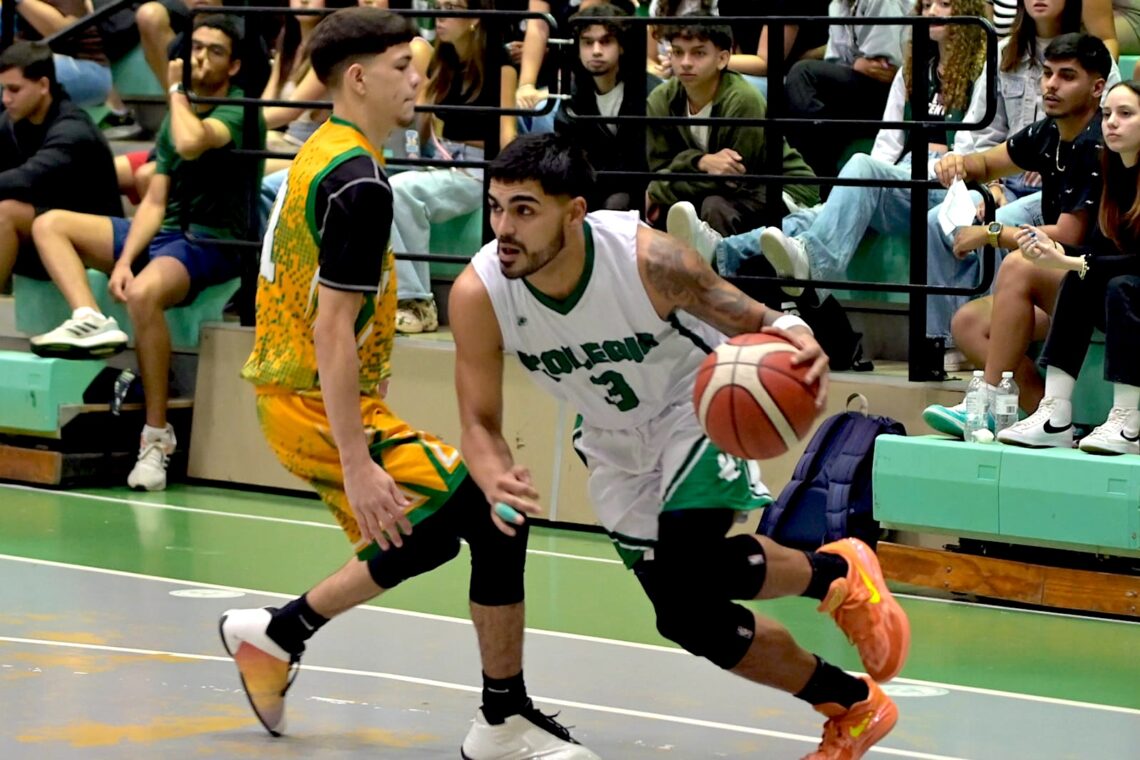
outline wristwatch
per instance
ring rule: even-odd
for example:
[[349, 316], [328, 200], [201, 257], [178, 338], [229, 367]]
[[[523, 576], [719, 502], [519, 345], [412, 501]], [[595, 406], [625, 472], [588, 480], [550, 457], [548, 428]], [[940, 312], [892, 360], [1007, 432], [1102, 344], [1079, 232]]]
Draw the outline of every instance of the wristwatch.
[[1003, 229], [1003, 225], [999, 222], [995, 221], [986, 226], [987, 242], [988, 245], [995, 248], [999, 247], [999, 237]]

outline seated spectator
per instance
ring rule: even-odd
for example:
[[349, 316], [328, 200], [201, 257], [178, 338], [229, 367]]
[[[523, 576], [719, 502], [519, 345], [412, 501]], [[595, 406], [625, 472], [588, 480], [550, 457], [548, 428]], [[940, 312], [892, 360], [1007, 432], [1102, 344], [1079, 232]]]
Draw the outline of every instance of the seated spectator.
[[[736, 49], [729, 63], [729, 69], [742, 74], [766, 96], [769, 57], [768, 26], [763, 20], [769, 16], [817, 16], [824, 20], [828, 17], [829, 0], [766, 0], [762, 3], [751, 0], [720, 0], [720, 14], [726, 16], [749, 16], [757, 18], [755, 23], [733, 25]], [[828, 39], [828, 25], [823, 21], [802, 26], [794, 24], [784, 26], [783, 48], [784, 72], [799, 60], [819, 60], [823, 58]]]
[[[661, 80], [671, 79], [673, 75], [670, 58], [670, 43], [664, 36], [665, 26], [646, 25], [647, 72]], [[648, 11], [649, 17], [673, 17], [697, 15], [708, 16], [719, 15], [718, 0], [650, 0]]]
[[[815, 119], [878, 119], [884, 108], [895, 76], [902, 61], [902, 31], [897, 27], [877, 25], [858, 25], [858, 18], [907, 15], [910, 9], [908, 0], [832, 0], [830, 16], [850, 19], [849, 23], [832, 25], [824, 60], [801, 60], [790, 67], [786, 79], [788, 116]], [[873, 127], [833, 126], [800, 127], [789, 132], [789, 140], [819, 176], [835, 176], [843, 149], [853, 138], [874, 135]]]
[[[0, 54], [0, 80], [4, 110], [0, 115], [0, 288], [7, 282], [22, 246], [30, 242], [34, 216], [52, 208], [102, 215], [121, 213], [110, 148], [88, 116], [61, 91], [54, 75], [53, 53], [44, 43], [17, 41]], [[16, 271], [43, 275], [34, 253], [23, 257]]]
[[192, 15], [189, 8], [223, 5], [222, 0], [151, 0], [140, 5], [136, 13], [136, 20], [145, 59], [156, 79], [163, 88], [169, 86], [167, 79], [170, 48], [176, 36], [191, 27]]
[[[1065, 34], [1054, 39], [1045, 50], [1046, 63], [1042, 82], [1047, 117], [1010, 137], [1008, 141], [985, 152], [966, 156], [947, 154], [935, 168], [940, 181], [947, 187], [956, 179], [983, 181], [1020, 171], [1036, 171], [1042, 176], [1042, 235], [1067, 245], [1080, 245], [1093, 225], [1101, 186], [1101, 98], [1112, 60], [1101, 40], [1085, 34]], [[1037, 321], [1035, 311], [1051, 314], [1063, 272], [1039, 267], [1020, 255], [1010, 255], [1001, 263], [994, 291], [992, 324], [1001, 328], [990, 332], [985, 360], [985, 380], [995, 392], [1003, 371], [1025, 372], [1024, 359]], [[985, 227], [964, 227], [958, 234], [961, 256], [987, 242], [995, 248], [1011, 250], [1019, 248], [1018, 227], [1007, 226], [999, 221]], [[952, 407], [933, 405], [924, 412], [924, 421], [946, 434], [960, 436], [966, 412], [963, 403]], [[1019, 383], [1026, 375], [1014, 375]]]
[[[482, 169], [449, 169], [401, 172], [389, 178], [393, 199], [392, 249], [397, 253], [398, 296], [396, 330], [404, 334], [438, 330], [438, 309], [430, 289], [430, 263], [401, 260], [399, 253], [428, 253], [430, 249], [431, 224], [470, 214], [484, 207]], [[428, 80], [420, 96], [420, 104], [513, 109], [517, 75], [502, 46], [488, 50], [486, 33], [480, 20], [473, 18], [440, 17], [436, 19], [436, 49], [428, 70]], [[443, 113], [436, 116], [425, 113], [418, 115], [419, 144], [438, 158], [472, 161], [483, 159], [484, 139], [497, 123], [500, 146], [509, 143], [516, 136], [517, 122], [514, 116], [479, 115], [470, 113]], [[485, 0], [445, 0], [450, 10], [478, 10], [485, 7]], [[489, 83], [492, 76], [499, 76], [498, 89]]]
[[[139, 459], [127, 480], [130, 487], [157, 491], [165, 488], [167, 459], [176, 447], [175, 433], [166, 418], [171, 342], [163, 311], [191, 300], [204, 288], [240, 276], [238, 250], [214, 241], [249, 238], [247, 213], [249, 186], [259, 180], [260, 165], [247, 158], [234, 157], [233, 149], [261, 149], [264, 144], [264, 126], [255, 145], [243, 143], [243, 109], [232, 105], [192, 107], [185, 92], [176, 83], [170, 87], [169, 112], [157, 136], [157, 172], [133, 220], [59, 211], [47, 212], [33, 223], [33, 237], [45, 266], [73, 310], [72, 317], [51, 332], [32, 338], [32, 350], [41, 355], [81, 358], [112, 353], [125, 347], [127, 338], [114, 319], [100, 313], [83, 267], [93, 267], [110, 274], [109, 291], [116, 300], [125, 303], [135, 330], [136, 346], [146, 403], [146, 424], [141, 437]], [[191, 78], [194, 94], [201, 97], [242, 97], [243, 91], [231, 83], [242, 63], [235, 55], [241, 38], [231, 16], [200, 16], [194, 24]], [[168, 72], [171, 82], [181, 82], [183, 61], [171, 61]]]
[[1033, 414], [997, 434], [999, 442], [1030, 447], [1071, 447], [1073, 442], [1072, 397], [1094, 327], [1105, 331], [1104, 379], [1113, 385], [1113, 402], [1106, 422], [1079, 441], [1082, 451], [1100, 454], [1140, 454], [1140, 366], [1135, 349], [1140, 338], [1140, 214], [1137, 197], [1140, 150], [1140, 87], [1131, 82], [1114, 87], [1104, 105], [1103, 129], [1108, 150], [1103, 151], [1103, 201], [1088, 245], [1067, 247], [1051, 240], [1044, 232], [1028, 225], [1019, 232], [1020, 255], [1037, 265], [1063, 273], [1051, 327], [1040, 360], [1045, 369], [1045, 395]]
[[[1128, 40], [1132, 49], [1137, 52], [1138, 39], [1136, 30], [1140, 27], [1136, 22], [1140, 16], [1140, 9], [1135, 7], [1135, 0], [1083, 0], [1075, 5], [1075, 10], [1081, 24], [1088, 33], [1103, 40], [1114, 60], [1118, 59], [1122, 51], [1120, 40]], [[992, 19], [997, 33], [1001, 36], [1009, 35], [1013, 30], [1018, 10], [1027, 6], [1020, 0], [988, 0], [992, 6]]]
[[[53, 45], [56, 80], [74, 103], [82, 107], [103, 104], [112, 88], [112, 76], [108, 59], [104, 53], [98, 30], [92, 25]], [[35, 40], [49, 37], [90, 13], [88, 0], [19, 0], [14, 10], [24, 24], [20, 38]]]
[[[575, 116], [622, 116], [643, 112], [645, 101], [639, 93], [626, 98], [624, 73], [629, 71], [630, 61], [626, 51], [626, 37], [631, 30], [618, 22], [599, 21], [595, 23], [577, 23], [572, 26], [579, 53], [579, 65], [575, 71], [575, 86], [571, 99], [560, 109], [555, 122], [555, 131], [570, 137], [576, 144], [584, 146], [593, 166], [602, 171], [648, 171], [645, 156], [645, 124], [627, 122], [610, 124], [574, 121]], [[641, 209], [644, 197], [645, 180], [614, 177], [606, 179], [597, 207], [618, 210]], [[584, 22], [592, 17], [627, 15], [615, 6], [601, 3], [573, 16], [571, 22]], [[661, 82], [654, 77], [647, 75], [646, 96]]]
[[[649, 169], [659, 173], [692, 173], [693, 180], [656, 180], [649, 185], [650, 218], [658, 221], [662, 207], [686, 200], [699, 208], [700, 217], [721, 234], [735, 234], [758, 226], [769, 203], [778, 204], [781, 213], [787, 212], [783, 198], [767, 199], [765, 185], [715, 181], [704, 177], [763, 173], [766, 149], [764, 128], [726, 124], [684, 126], [650, 125], [647, 141]], [[762, 96], [737, 73], [726, 70], [732, 47], [732, 30], [716, 24], [710, 22], [666, 28], [663, 36], [671, 43], [671, 65], [676, 76], [653, 91], [647, 103], [648, 116], [686, 116], [698, 118], [764, 118], [767, 106]], [[785, 142], [783, 146], [783, 175], [810, 177], [814, 176], [800, 155]], [[784, 192], [798, 205], [813, 206], [820, 200], [815, 185], [787, 185]]]
[[[907, 234], [910, 224], [911, 189], [903, 187], [838, 186], [820, 208], [800, 210], [784, 218], [782, 228], [771, 227], [724, 239], [698, 222], [690, 209], [679, 203], [669, 214], [669, 232], [692, 245], [707, 259], [714, 259], [718, 271], [725, 276], [737, 275], [744, 260], [763, 253], [780, 277], [842, 279], [867, 229], [886, 234]], [[929, 118], [951, 123], [962, 121], [974, 83], [985, 61], [984, 31], [979, 27], [959, 25], [930, 25], [929, 36], [936, 43], [931, 58], [925, 62], [929, 86], [927, 98]], [[839, 177], [875, 180], [910, 180], [912, 155], [904, 130], [881, 129], [870, 154], [858, 154], [845, 164]], [[896, 75], [882, 121], [901, 121], [917, 119], [910, 107], [914, 62], [908, 49], [903, 66]], [[924, 15], [938, 17], [980, 15], [983, 0], [921, 0], [915, 9]], [[933, 162], [946, 152], [956, 133], [948, 129], [939, 136], [932, 136], [926, 156], [933, 180]], [[928, 203], [935, 206], [945, 194], [935, 190], [928, 195]], [[802, 288], [789, 286], [785, 291], [798, 296]]]

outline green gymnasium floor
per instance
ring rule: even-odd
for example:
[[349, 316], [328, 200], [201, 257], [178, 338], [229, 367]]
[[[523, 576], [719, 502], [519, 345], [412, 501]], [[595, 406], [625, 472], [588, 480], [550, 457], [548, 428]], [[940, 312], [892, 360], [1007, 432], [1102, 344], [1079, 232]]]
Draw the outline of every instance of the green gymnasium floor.
[[[478, 702], [479, 673], [465, 603], [467, 568], [463, 557], [390, 593], [379, 606], [353, 611], [326, 628], [310, 645], [301, 675], [290, 693], [290, 735], [273, 741], [255, 724], [216, 636], [217, 615], [231, 606], [263, 606], [300, 593], [346, 558], [346, 543], [318, 501], [197, 486], [177, 486], [161, 494], [136, 494], [122, 488], [61, 492], [0, 484], [0, 758], [335, 757], [454, 758]], [[532, 535], [527, 575], [528, 605], [527, 676], [531, 693], [604, 758], [796, 758], [813, 749], [821, 723], [809, 709], [789, 697], [746, 683], [674, 648], [656, 634], [649, 606], [602, 536], [537, 528]], [[1140, 624], [909, 597], [902, 599], [913, 623], [912, 655], [903, 676], [890, 685], [903, 713], [895, 732], [871, 756], [926, 758], [1136, 758], [1140, 736]], [[787, 624], [802, 644], [844, 667], [857, 671], [859, 661], [839, 631], [805, 599], [761, 603], [758, 608]]]

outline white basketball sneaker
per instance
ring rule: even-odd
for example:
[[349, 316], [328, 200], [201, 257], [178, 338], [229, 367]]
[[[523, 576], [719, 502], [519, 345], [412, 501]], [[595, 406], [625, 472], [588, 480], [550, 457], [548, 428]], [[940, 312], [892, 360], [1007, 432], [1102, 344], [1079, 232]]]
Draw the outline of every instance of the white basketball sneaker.
[[300, 655], [291, 655], [268, 637], [267, 630], [272, 613], [269, 608], [227, 610], [219, 621], [219, 631], [224, 647], [237, 666], [243, 688], [255, 715], [272, 736], [281, 736], [285, 729], [285, 696], [299, 670]]
[[715, 268], [715, 251], [718, 244], [723, 240], [723, 236], [700, 219], [694, 205], [683, 200], [672, 205], [668, 212], [666, 222], [667, 231], [670, 235], [694, 248], [706, 262]]
[[1110, 411], [1106, 422], [1098, 427], [1080, 441], [1079, 448], [1085, 452], [1099, 454], [1140, 454], [1140, 411], [1114, 406]]
[[[761, 252], [773, 267], [778, 276], [799, 279], [810, 279], [810, 263], [804, 244], [799, 239], [785, 235], [781, 229], [776, 227], [767, 227], [760, 233], [760, 246]], [[792, 296], [800, 296], [803, 292], [803, 287], [795, 286], [783, 287], [785, 293]]]
[[169, 457], [175, 452], [176, 440], [173, 428], [169, 423], [165, 430], [156, 432], [146, 427], [140, 437], [140, 449], [137, 461], [128, 478], [128, 486], [133, 489], [152, 491], [164, 490], [166, 486], [166, 473]]
[[1002, 443], [1033, 448], [1048, 448], [1052, 447], [1071, 448], [1073, 443], [1073, 427], [1071, 422], [1066, 425], [1053, 425], [1051, 421], [1057, 401], [1050, 397], [1044, 397], [1033, 414], [1003, 430], [997, 434], [997, 440]]
[[72, 316], [55, 329], [30, 339], [31, 351], [37, 355], [46, 357], [78, 359], [107, 357], [121, 352], [128, 345], [128, 336], [120, 329], [115, 319], [104, 315], [89, 307], [80, 307], [73, 312]]
[[575, 741], [567, 729], [555, 720], [555, 716], [549, 716], [542, 713], [528, 701], [528, 705], [521, 713], [508, 717], [502, 724], [492, 725], [487, 722], [481, 708], [477, 713], [472, 727], [461, 746], [461, 757], [466, 760], [600, 760], [599, 756]]

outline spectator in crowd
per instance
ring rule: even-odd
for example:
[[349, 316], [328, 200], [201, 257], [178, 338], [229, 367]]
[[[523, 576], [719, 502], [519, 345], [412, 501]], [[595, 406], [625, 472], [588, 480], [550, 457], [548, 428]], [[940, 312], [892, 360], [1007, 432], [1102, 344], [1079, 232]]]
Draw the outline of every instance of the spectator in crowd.
[[[769, 27], [764, 18], [770, 16], [817, 16], [824, 20], [828, 15], [829, 0], [766, 0], [762, 3], [751, 0], [720, 0], [720, 14], [726, 16], [748, 16], [757, 18], [754, 24], [738, 24], [734, 26], [736, 50], [729, 63], [729, 69], [742, 74], [766, 96], [769, 54], [768, 31]], [[785, 72], [798, 60], [822, 60], [828, 40], [828, 25], [822, 22], [803, 25], [789, 24], [784, 27], [783, 50]]]
[[[93, 26], [89, 26], [70, 37], [53, 45], [56, 80], [74, 103], [82, 107], [102, 104], [107, 99], [112, 87], [112, 77], [108, 58], [104, 53], [98, 30]], [[21, 38], [36, 40], [52, 36], [91, 12], [90, 0], [18, 0], [15, 7], [16, 13], [23, 23]]]
[[[600, 4], [576, 14], [571, 21], [578, 49], [580, 66], [575, 70], [575, 87], [570, 100], [557, 112], [555, 130], [583, 146], [594, 168], [605, 171], [647, 171], [644, 123], [607, 123], [574, 121], [576, 116], [624, 116], [644, 111], [645, 100], [638, 93], [627, 98], [625, 75], [638, 61], [631, 62], [627, 50], [629, 27], [614, 21], [589, 22], [590, 18], [627, 15], [620, 9], [610, 4]], [[645, 180], [614, 178], [605, 181], [597, 207], [618, 210], [640, 209], [644, 200]], [[661, 81], [647, 74], [646, 97]]]
[[1073, 442], [1072, 397], [1094, 327], [1106, 331], [1104, 379], [1113, 385], [1113, 402], [1106, 421], [1079, 441], [1080, 450], [1100, 454], [1140, 454], [1140, 365], [1135, 348], [1140, 337], [1140, 219], [1138, 200], [1138, 161], [1140, 157], [1140, 86], [1131, 81], [1113, 87], [1104, 105], [1103, 129], [1106, 148], [1102, 155], [1103, 185], [1097, 223], [1086, 246], [1066, 246], [1051, 240], [1045, 232], [1029, 225], [1018, 231], [1019, 254], [1035, 265], [1062, 272], [1061, 284], [1041, 362], [1045, 369], [1045, 395], [1033, 414], [997, 434], [1000, 442], [1029, 447], [1071, 447]]
[[[646, 47], [647, 55], [647, 69], [649, 73], [661, 80], [670, 79], [673, 75], [670, 58], [670, 42], [663, 36], [667, 27], [660, 25], [646, 25], [647, 39]], [[674, 17], [696, 15], [718, 15], [718, 0], [650, 0], [648, 8], [649, 17]]]
[[[894, 78], [901, 63], [903, 30], [897, 27], [878, 25], [859, 25], [858, 20], [864, 17], [907, 15], [910, 9], [908, 0], [833, 0], [830, 7], [830, 16], [846, 19], [847, 23], [832, 25], [824, 60], [801, 60], [790, 67], [786, 79], [788, 112], [791, 117], [818, 119], [878, 119], [884, 109]], [[843, 147], [854, 137], [874, 135], [874, 129], [842, 126], [806, 127], [790, 131], [790, 141], [816, 173], [822, 176], [835, 176]]]
[[[1140, 39], [1137, 35], [1140, 28], [1140, 9], [1135, 0], [1083, 0], [1075, 4], [1076, 12], [1085, 31], [1103, 40], [1114, 60], [1118, 59], [1122, 51], [1121, 40], [1130, 49], [1123, 52], [1134, 54], [1140, 51]], [[988, 0], [992, 8], [992, 19], [997, 33], [1002, 36], [1011, 34], [1019, 9], [1026, 7], [1023, 0]]]
[[[36, 219], [32, 235], [45, 266], [71, 307], [74, 314], [58, 328], [31, 339], [33, 351], [42, 355], [82, 358], [122, 350], [128, 340], [115, 321], [100, 312], [84, 271], [86, 265], [110, 274], [109, 291], [116, 300], [125, 303], [135, 330], [136, 346], [146, 401], [146, 425], [142, 433], [138, 460], [127, 481], [130, 487], [161, 491], [166, 485], [166, 460], [176, 447], [175, 433], [166, 418], [171, 345], [163, 310], [190, 301], [205, 287], [238, 277], [240, 268], [236, 249], [219, 244], [226, 239], [248, 239], [247, 209], [250, 185], [260, 180], [260, 164], [233, 155], [233, 149], [264, 147], [264, 126], [255, 145], [244, 143], [243, 108], [230, 105], [193, 107], [180, 85], [183, 60], [170, 62], [169, 112], [157, 136], [157, 170], [134, 220], [55, 210]], [[199, 16], [192, 37], [191, 79], [194, 94], [203, 97], [242, 97], [243, 91], [231, 83], [242, 63], [236, 56], [241, 37], [232, 16]]]
[[53, 53], [43, 42], [17, 41], [0, 54], [0, 86], [3, 92], [4, 111], [0, 115], [0, 288], [6, 283], [15, 266], [18, 272], [43, 276], [34, 253], [17, 260], [21, 247], [29, 243], [34, 216], [54, 207], [92, 214], [121, 214], [121, 207], [115, 184], [111, 152], [104, 138], [84, 111], [75, 105], [61, 90], [55, 79]]
[[192, 16], [190, 8], [222, 5], [222, 0], [150, 0], [140, 5], [136, 13], [136, 19], [145, 60], [162, 88], [168, 87], [167, 79], [170, 48], [176, 36], [190, 27]]
[[[1100, 39], [1076, 33], [1057, 36], [1046, 49], [1042, 88], [1045, 94], [1046, 118], [1027, 127], [998, 146], [982, 153], [969, 155], [947, 154], [935, 167], [941, 184], [948, 186], [955, 180], [984, 181], [1021, 171], [1036, 171], [1042, 176], [1042, 235], [1066, 245], [1080, 245], [1095, 222], [1097, 198], [1101, 187], [1101, 133], [1100, 102], [1112, 59]], [[1052, 312], [1063, 272], [1037, 266], [1020, 254], [1005, 258], [998, 272], [989, 324], [1001, 327], [989, 332], [984, 358], [986, 381], [995, 392], [1003, 371], [1014, 371], [1019, 384], [1024, 380], [1031, 395], [1022, 394], [1023, 407], [1034, 392], [1033, 364], [1024, 362], [1040, 309], [1042, 316]], [[985, 243], [1005, 250], [1019, 249], [1018, 226], [1007, 226], [999, 221], [985, 227], [964, 227], [957, 236], [960, 255]], [[961, 436], [966, 412], [963, 403], [950, 407], [934, 404], [923, 413], [926, 423], [947, 434]]]
[[[430, 225], [481, 210], [484, 202], [482, 169], [452, 168], [404, 172], [390, 177], [394, 208], [391, 243], [397, 254], [398, 299], [396, 329], [403, 334], [438, 330], [438, 309], [430, 288], [430, 263], [399, 260], [399, 253], [427, 253], [430, 249]], [[440, 17], [436, 19], [435, 53], [428, 67], [428, 80], [420, 95], [420, 104], [513, 109], [517, 75], [503, 47], [488, 49], [486, 30], [477, 18]], [[497, 123], [500, 146], [509, 143], [517, 133], [516, 117], [445, 112], [440, 114], [418, 113], [419, 145], [438, 158], [472, 161], [483, 159], [484, 139]], [[485, 0], [442, 0], [440, 7], [447, 10], [478, 10], [486, 7]], [[491, 77], [498, 77], [497, 88]]]
[[[781, 216], [788, 205], [782, 198], [768, 199], [764, 185], [705, 179], [705, 175], [724, 176], [762, 173], [766, 149], [764, 129], [758, 126], [714, 125], [697, 124], [692, 126], [652, 125], [647, 132], [649, 170], [660, 173], [692, 173], [693, 180], [656, 180], [649, 185], [650, 219], [659, 220], [662, 208], [684, 200], [697, 206], [701, 218], [722, 235], [735, 234], [759, 226], [768, 204], [779, 204]], [[669, 27], [663, 35], [671, 44], [671, 63], [676, 76], [653, 91], [646, 107], [649, 116], [687, 116], [697, 118], [765, 118], [766, 108], [764, 98], [737, 73], [726, 70], [732, 47], [732, 29], [716, 24], [712, 16], [707, 22]], [[782, 174], [793, 177], [813, 177], [811, 170], [801, 156], [784, 142]], [[812, 206], [819, 202], [816, 185], [787, 185], [784, 193], [795, 205]]]
[[[821, 207], [796, 212], [784, 218], [782, 228], [770, 227], [725, 239], [699, 221], [689, 204], [677, 204], [669, 213], [669, 232], [692, 245], [724, 275], [736, 275], [743, 261], [762, 253], [780, 276], [798, 278], [843, 279], [857, 248], [869, 227], [883, 234], [907, 234], [912, 190], [904, 187], [862, 186], [838, 186]], [[917, 119], [910, 106], [914, 66], [923, 65], [928, 71], [927, 109], [931, 120], [944, 120], [949, 127], [963, 119], [974, 82], [982, 70], [985, 58], [984, 32], [979, 26], [931, 25], [928, 32], [935, 45], [929, 60], [919, 65], [907, 50], [903, 67], [896, 73], [882, 121], [901, 121]], [[839, 177], [872, 180], [903, 180], [910, 179], [912, 155], [906, 132], [896, 129], [881, 129], [870, 154], [857, 154], [844, 165]], [[981, 15], [983, 0], [918, 0], [914, 11], [930, 17]], [[939, 136], [931, 136], [927, 156], [933, 180], [933, 163], [955, 143], [955, 133], [949, 128]], [[936, 205], [945, 193], [937, 190], [929, 194], [929, 205]], [[787, 287], [789, 294], [798, 295], [803, 288]]]

